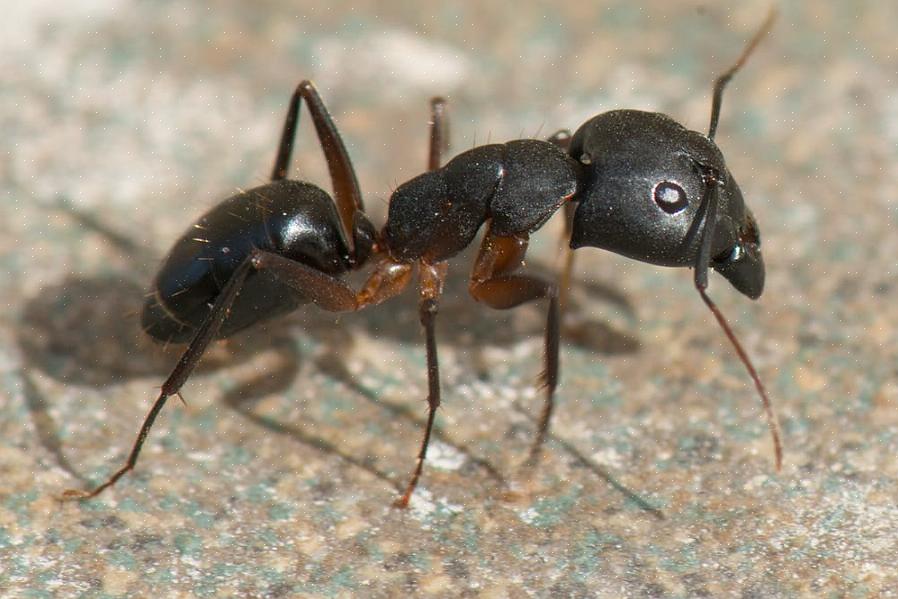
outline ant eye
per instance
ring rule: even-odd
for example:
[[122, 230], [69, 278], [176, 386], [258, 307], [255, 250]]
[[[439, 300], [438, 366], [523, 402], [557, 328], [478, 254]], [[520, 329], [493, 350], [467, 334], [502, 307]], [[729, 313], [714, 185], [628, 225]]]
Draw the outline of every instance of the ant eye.
[[688, 203], [687, 197], [685, 191], [678, 184], [668, 181], [664, 181], [655, 186], [653, 192], [654, 201], [666, 212], [670, 214], [676, 213], [684, 209]]
[[584, 153], [580, 156], [579, 160], [581, 164], [586, 165], [590, 165], [592, 162], [592, 158], [590, 154], [588, 153]]

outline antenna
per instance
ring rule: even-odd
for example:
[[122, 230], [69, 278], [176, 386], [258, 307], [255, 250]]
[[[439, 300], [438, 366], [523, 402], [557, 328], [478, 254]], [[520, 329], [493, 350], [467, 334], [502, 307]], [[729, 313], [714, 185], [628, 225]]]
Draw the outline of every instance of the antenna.
[[716, 132], [724, 88], [737, 71], [741, 68], [759, 43], [770, 30], [778, 15], [778, 10], [772, 5], [765, 20], [752, 38], [745, 47], [742, 53], [733, 65], [725, 72], [716, 79], [713, 90], [713, 97], [708, 138], [713, 140]]

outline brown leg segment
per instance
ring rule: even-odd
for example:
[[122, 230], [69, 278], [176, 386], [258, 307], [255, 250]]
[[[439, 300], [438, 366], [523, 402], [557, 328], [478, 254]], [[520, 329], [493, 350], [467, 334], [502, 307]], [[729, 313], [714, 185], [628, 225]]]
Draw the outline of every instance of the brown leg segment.
[[353, 311], [357, 309], [355, 293], [346, 283], [332, 276], [298, 262], [289, 259], [277, 254], [257, 250], [250, 259], [255, 270], [266, 270], [270, 272], [281, 282], [293, 288], [321, 308], [331, 312], [342, 312]]
[[[419, 317], [425, 332], [425, 340], [427, 360], [428, 392], [428, 416], [424, 435], [417, 459], [415, 469], [403, 495], [394, 502], [395, 507], [406, 508], [421, 476], [435, 419], [436, 411], [440, 404], [440, 389], [438, 360], [435, 327], [439, 298], [442, 293], [448, 268], [444, 261], [433, 265], [421, 260], [418, 262], [420, 283]], [[442, 153], [447, 149], [449, 144], [447, 127], [446, 100], [435, 96], [431, 101], [430, 137], [428, 161], [428, 170], [432, 171], [440, 168], [442, 164]]]
[[448, 265], [444, 262], [432, 265], [419, 261], [420, 291], [419, 314], [425, 333], [427, 359], [428, 391], [428, 417], [424, 436], [417, 459], [415, 469], [404, 493], [395, 503], [395, 507], [406, 508], [421, 476], [434, 423], [436, 411], [440, 404], [440, 385], [435, 327], [439, 298], [442, 293]]
[[[277, 268], [276, 275], [287, 283], [294, 284], [323, 308], [334, 311], [345, 309], [360, 309], [370, 305], [376, 305], [400, 293], [407, 285], [411, 276], [412, 265], [398, 263], [389, 258], [382, 258], [360, 292], [353, 297], [350, 289], [337, 279], [325, 284], [316, 280], [327, 276], [274, 254], [261, 254], [258, 267]], [[395, 507], [406, 508], [422, 474], [437, 411], [441, 399], [435, 326], [439, 299], [442, 293], [448, 268], [445, 262], [430, 264], [422, 260], [418, 262], [420, 292], [419, 311], [421, 323], [424, 328], [427, 360], [428, 394], [428, 416], [424, 435], [417, 458], [415, 469], [403, 495], [394, 502]], [[555, 328], [555, 361], [554, 376], [547, 377], [553, 389], [557, 378], [557, 322]], [[312, 296], [307, 289], [312, 285], [316, 290], [316, 295]]]
[[412, 265], [397, 263], [388, 258], [383, 258], [376, 266], [374, 271], [370, 274], [363, 287], [357, 294], [358, 310], [373, 305], [377, 305], [397, 295], [403, 291], [411, 279]]
[[545, 401], [538, 427], [537, 436], [531, 449], [528, 463], [533, 463], [537, 460], [547, 434], [554, 405], [554, 392], [559, 380], [559, 338], [560, 334], [559, 307], [557, 287], [551, 283], [530, 275], [512, 274], [520, 265], [527, 248], [528, 238], [524, 235], [509, 237], [496, 237], [488, 232], [481, 247], [469, 286], [469, 291], [474, 298], [496, 309], [508, 309], [533, 300], [544, 298], [549, 299], [544, 345], [544, 370], [539, 377], [546, 390]]
[[340, 218], [344, 239], [350, 252], [354, 251], [353, 223], [356, 212], [364, 211], [359, 185], [348, 154], [337, 129], [315, 87], [311, 81], [303, 80], [297, 87], [291, 99], [285, 120], [281, 138], [271, 177], [272, 182], [286, 178], [299, 118], [299, 106], [301, 100], [305, 100], [317, 133], [330, 173], [335, 200]]
[[248, 257], [236, 270], [218, 296], [207, 318], [199, 328], [175, 368], [163, 384], [160, 393], [143, 422], [125, 464], [103, 483], [90, 491], [68, 490], [64, 492], [62, 499], [88, 499], [96, 496], [115, 483], [125, 474], [134, 468], [145, 441], [157, 417], [169, 397], [177, 394], [201, 359], [210, 342], [215, 339], [250, 271], [254, 269], [270, 271], [282, 282], [294, 288], [323, 309], [334, 312], [354, 311], [368, 304], [379, 303], [400, 292], [408, 281], [411, 269], [411, 265], [399, 265], [386, 260], [377, 267], [365, 289], [357, 295], [342, 281], [302, 264], [272, 253], [257, 251]]
[[[337, 279], [326, 283], [315, 281], [329, 277], [318, 272], [273, 254], [261, 254], [258, 267], [277, 269], [275, 274], [283, 281], [296, 286], [323, 308], [334, 311], [363, 308], [369, 305], [376, 305], [400, 293], [407, 285], [411, 277], [412, 265], [398, 263], [387, 257], [381, 259], [359, 293], [353, 296], [350, 288]], [[428, 416], [424, 435], [417, 459], [415, 469], [403, 495], [394, 502], [395, 507], [406, 508], [422, 474], [437, 409], [440, 404], [440, 387], [435, 325], [439, 299], [442, 294], [447, 271], [447, 263], [430, 264], [418, 261], [420, 294], [419, 313], [425, 333], [428, 385]], [[308, 290], [310, 286], [316, 289], [315, 295], [310, 294]]]
[[[370, 305], [378, 304], [401, 293], [410, 281], [413, 265], [398, 263], [387, 257], [381, 259], [361, 290], [356, 294], [344, 283], [320, 272], [277, 255], [260, 252], [252, 259], [255, 268], [271, 270], [282, 281], [300, 290], [322, 308], [331, 311], [358, 310]], [[425, 336], [427, 359], [428, 393], [427, 397], [428, 415], [424, 436], [418, 455], [415, 469], [403, 495], [395, 502], [395, 506], [403, 508], [407, 506], [421, 476], [436, 415], [441, 400], [435, 325], [439, 299], [442, 293], [447, 272], [447, 263], [429, 264], [423, 261], [418, 261], [420, 294], [419, 313]], [[546, 377], [547, 385], [554, 389], [557, 378], [557, 322], [555, 326], [555, 367], [546, 369], [552, 374]]]
[[341, 312], [356, 311], [371, 305], [376, 305], [401, 293], [407, 285], [411, 277], [412, 265], [397, 263], [388, 258], [382, 258], [377, 264], [361, 290], [357, 293], [343, 281], [332, 276], [274, 253], [256, 251], [251, 258], [253, 266], [258, 270], [267, 270], [282, 282], [292, 287], [323, 309], [332, 312]]
[[66, 490], [61, 499], [88, 499], [96, 496], [117, 481], [125, 474], [134, 468], [143, 445], [158, 415], [169, 397], [178, 393], [198, 363], [209, 344], [216, 336], [227, 316], [231, 306], [252, 267], [252, 261], [248, 258], [239, 266], [221, 292], [207, 318], [198, 330], [191, 342], [172, 372], [163, 384], [160, 394], [152, 406], [139, 431], [138, 436], [124, 465], [106, 481], [90, 491]]
[[[254, 267], [270, 269], [278, 278], [309, 296], [318, 306], [331, 311], [358, 310], [371, 305], [376, 305], [401, 293], [410, 281], [412, 265], [399, 263], [383, 254], [359, 292], [355, 294], [343, 282], [275, 254], [260, 253], [253, 259]], [[294, 138], [300, 98], [306, 99], [330, 168], [336, 198], [347, 239], [351, 242], [352, 219], [356, 210], [363, 210], [355, 176], [339, 134], [311, 83], [305, 80], [298, 87], [290, 106], [272, 179], [285, 177]], [[419, 311], [426, 338], [429, 410], [425, 433], [415, 470], [404, 494], [395, 504], [400, 507], [406, 507], [421, 475], [440, 397], [438, 361], [434, 327], [439, 297], [442, 293], [447, 267], [445, 263], [434, 265], [419, 261], [421, 297]], [[448, 147], [446, 100], [436, 97], [431, 99], [430, 139], [427, 169], [435, 170], [441, 167], [443, 153]]]

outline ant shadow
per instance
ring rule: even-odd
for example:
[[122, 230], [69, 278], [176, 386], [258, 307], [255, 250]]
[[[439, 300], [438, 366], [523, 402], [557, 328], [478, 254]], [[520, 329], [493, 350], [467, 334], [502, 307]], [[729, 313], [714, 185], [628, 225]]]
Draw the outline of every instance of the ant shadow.
[[[146, 290], [136, 279], [151, 280], [152, 272], [144, 265], [155, 264], [159, 258], [126, 236], [60, 199], [52, 209], [61, 211], [84, 229], [99, 234], [123, 256], [123, 269], [94, 277], [70, 277], [41, 289], [24, 305], [16, 338], [28, 367], [21, 372], [26, 403], [41, 442], [64, 471], [86, 486], [90, 482], [67, 459], [46, 399], [42, 396], [30, 372], [36, 371], [62, 383], [100, 388], [122, 384], [139, 377], [167, 377], [184, 347], [163, 348], [142, 332], [137, 321]], [[303, 358], [295, 342], [294, 325], [325, 348], [311, 365], [375, 406], [423, 429], [425, 421], [413, 407], [385, 400], [358, 382], [346, 367], [343, 358], [354, 343], [350, 329], [334, 326], [334, 315], [311, 307], [279, 320], [253, 327], [230, 338], [226, 344], [215, 344], [205, 354], [196, 372], [212, 372], [240, 363], [264, 352], [274, 352], [276, 364], [225, 393], [222, 403], [255, 424], [360, 468], [400, 493], [404, 485], [370, 460], [352, 455], [325, 438], [258, 414], [253, 407], [260, 398], [288, 390], [303, 368]], [[487, 369], [477, 369], [479, 348], [513, 345], [524, 335], [542, 337], [542, 319], [533, 322], [532, 330], [522, 330], [513, 324], [513, 311], [473, 310], [475, 303], [467, 294], [466, 269], [451, 268], [438, 319], [438, 343], [465, 347], [482, 379], [489, 376]], [[423, 344], [415, 294], [408, 293], [391, 301], [391, 309], [376, 308], [351, 315], [351, 327], [360, 327], [373, 337], [392, 339], [402, 344]], [[588, 326], [578, 325], [576, 337], [564, 330], [564, 340], [596, 354], [613, 355], [638, 351], [639, 340], [606, 324], [589, 321]], [[437, 424], [433, 436], [458, 451], [500, 487], [507, 488], [507, 481], [493, 464], [450, 437]], [[577, 283], [590, 302], [608, 302], [631, 317], [634, 311], [627, 297], [599, 283]], [[561, 448], [652, 514], [657, 511], [569, 445], [553, 436]], [[582, 308], [573, 298], [565, 314], [576, 317]], [[528, 270], [552, 279], [550, 270], [529, 264]]]

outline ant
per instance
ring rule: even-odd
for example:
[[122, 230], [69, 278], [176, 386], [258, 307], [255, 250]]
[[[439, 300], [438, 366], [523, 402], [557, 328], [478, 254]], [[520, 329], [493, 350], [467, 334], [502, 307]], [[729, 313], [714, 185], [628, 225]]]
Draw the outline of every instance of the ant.
[[[356, 176], [339, 133], [311, 81], [301, 81], [291, 98], [270, 182], [229, 197], [192, 224], [173, 247], [157, 275], [142, 314], [142, 328], [156, 340], [189, 343], [142, 424], [126, 463], [93, 491], [68, 490], [63, 497], [84, 499], [96, 496], [133, 469], [151, 427], [169, 397], [177, 395], [211, 342], [311, 302], [330, 312], [354, 311], [384, 302], [405, 290], [417, 266], [420, 320], [424, 329], [427, 360], [428, 418], [414, 472], [396, 506], [406, 507], [421, 475], [440, 397], [435, 321], [450, 259], [472, 243], [482, 225], [487, 227], [470, 277], [469, 292], [477, 300], [500, 311], [543, 298], [548, 304], [544, 343], [544, 404], [528, 463], [535, 462], [547, 435], [559, 378], [560, 296], [557, 284], [520, 272], [530, 236], [565, 206], [571, 249], [589, 246], [607, 249], [638, 260], [665, 266], [693, 266], [695, 287], [723, 329], [752, 378], [763, 403], [774, 444], [777, 471], [782, 467], [782, 449], [776, 419], [759, 375], [718, 308], [706, 294], [709, 267], [717, 271], [744, 295], [756, 300], [762, 293], [765, 273], [757, 225], [714, 140], [724, 89], [769, 29], [777, 13], [773, 9], [732, 67], [715, 81], [708, 135], [688, 130], [664, 114], [618, 109], [591, 118], [572, 135], [562, 130], [546, 141], [525, 139], [476, 147], [440, 164], [447, 137], [444, 99], [432, 99], [428, 171], [399, 186], [390, 197], [386, 225], [377, 233], [366, 216]], [[334, 198], [313, 184], [286, 178], [302, 101], [307, 105], [329, 168]], [[374, 267], [358, 293], [342, 280], [343, 275], [371, 263]], [[570, 253], [561, 280], [566, 287], [573, 261]]]

